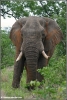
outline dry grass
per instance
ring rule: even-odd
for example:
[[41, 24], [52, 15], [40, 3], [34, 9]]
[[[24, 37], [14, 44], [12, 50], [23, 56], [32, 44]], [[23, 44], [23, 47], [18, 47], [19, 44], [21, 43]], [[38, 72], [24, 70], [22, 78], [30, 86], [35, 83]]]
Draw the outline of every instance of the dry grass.
[[6, 75], [1, 75], [1, 82], [8, 82], [8, 76]]

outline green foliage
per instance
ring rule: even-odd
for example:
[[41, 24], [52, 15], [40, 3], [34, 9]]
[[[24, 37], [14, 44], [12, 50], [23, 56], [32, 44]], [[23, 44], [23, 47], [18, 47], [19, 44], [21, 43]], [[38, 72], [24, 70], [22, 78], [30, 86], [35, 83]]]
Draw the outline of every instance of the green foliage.
[[[15, 18], [19, 18], [23, 16], [29, 16], [30, 14], [35, 15], [43, 16], [52, 17], [53, 18], [56, 14], [56, 16], [60, 14], [59, 13], [61, 14], [59, 15], [64, 14], [60, 12], [65, 11], [65, 2], [61, 2], [57, 1], [59, 2], [53, 1], [47, 1], [41, 0], [43, 1], [39, 0], [35, 1], [37, 0], [24, 0], [26, 1], [22, 0], [17, 1], [13, 0], [14, 1], [11, 0], [9, 1], [1, 1], [1, 14], [4, 18], [6, 15], [13, 16]], [[6, 7], [8, 9], [5, 9], [5, 5]]]
[[[66, 53], [66, 16], [65, 11], [66, 13], [66, 7], [65, 3], [60, 3], [60, 7], [63, 9], [59, 12], [61, 13], [57, 16], [56, 15], [57, 22], [59, 25], [63, 33], [63, 39], [61, 43], [60, 44], [59, 46], [58, 44], [58, 54], [59, 56], [63, 54], [64, 56]], [[61, 49], [61, 53], [60, 51]]]
[[39, 69], [38, 72], [40, 72], [44, 77], [43, 83], [42, 81], [43, 87], [44, 89], [40, 95], [43, 96], [44, 99], [50, 98], [50, 100], [64, 100], [65, 94], [66, 84], [66, 80], [65, 82], [66, 78], [66, 67], [65, 69], [66, 65], [65, 67], [66, 63], [66, 56], [62, 56], [64, 57], [62, 59], [61, 57], [57, 59], [53, 58], [51, 59], [48, 66], [43, 68], [44, 69]]
[[36, 80], [34, 81], [29, 82], [31, 83], [26, 84], [26, 88], [31, 87], [29, 86], [34, 87], [34, 89], [40, 86], [40, 82]]
[[1, 38], [1, 68], [7, 67], [13, 65], [14, 63], [14, 56], [15, 50], [13, 44], [12, 44], [10, 39], [9, 38], [9, 34], [5, 31], [1, 31], [1, 35], [2, 33]]
[[38, 81], [31, 81], [30, 84], [30, 86], [35, 86], [36, 87], [40, 86], [40, 82]]

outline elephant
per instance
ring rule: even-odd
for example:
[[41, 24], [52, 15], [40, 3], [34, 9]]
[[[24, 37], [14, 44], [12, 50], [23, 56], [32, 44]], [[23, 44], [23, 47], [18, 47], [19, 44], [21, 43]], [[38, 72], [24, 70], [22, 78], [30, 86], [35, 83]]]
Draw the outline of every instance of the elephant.
[[[43, 79], [43, 76], [36, 70], [38, 69], [42, 69], [42, 68], [47, 66], [48, 63], [54, 52], [56, 45], [61, 42], [63, 38], [63, 34], [57, 22], [54, 20], [50, 18], [46, 17], [30, 16], [28, 17], [23, 17], [17, 20], [13, 25], [10, 31], [10, 35], [9, 37], [15, 46], [16, 48], [16, 54], [14, 68], [13, 78], [12, 85], [13, 88], [17, 88], [20, 87], [20, 82], [24, 68], [26, 69], [27, 75], [26, 83], [28, 84], [32, 81], [38, 80], [40, 83]], [[31, 85], [30, 87], [32, 88]]]

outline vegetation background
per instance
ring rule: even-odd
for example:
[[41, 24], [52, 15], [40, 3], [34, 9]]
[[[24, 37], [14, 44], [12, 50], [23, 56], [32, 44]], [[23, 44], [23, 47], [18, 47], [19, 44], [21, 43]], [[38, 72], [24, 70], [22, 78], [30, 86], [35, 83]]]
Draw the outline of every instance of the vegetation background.
[[14, 17], [16, 20], [22, 17], [33, 15], [47, 17], [51, 18], [55, 20], [56, 20], [60, 27], [63, 33], [64, 37], [64, 38], [61, 43], [57, 45], [55, 50], [54, 54], [50, 60], [48, 67], [45, 68], [45, 66], [42, 70], [38, 70], [40, 73], [44, 75], [45, 79], [43, 80], [41, 89], [38, 88], [38, 83], [34, 82], [36, 85], [36, 89], [31, 91], [29, 91], [25, 88], [26, 86], [26, 71], [24, 70], [23, 76], [21, 80], [21, 87], [18, 89], [13, 89], [11, 85], [12, 81], [13, 74], [13, 70], [15, 50], [15, 46], [14, 46], [9, 38], [9, 30], [8, 32], [5, 30], [1, 30], [1, 90], [2, 96], [15, 97], [15, 96], [20, 97], [22, 97], [24, 99], [31, 99], [36, 98], [36, 100], [39, 100], [39, 98], [45, 100], [65, 100], [66, 96], [66, 2], [62, 1], [58, 1], [46, 0], [48, 1], [42, 0], [9, 0], [4, 0], [6, 1], [1, 1], [1, 17], [2, 15], [5, 19], [8, 15], [8, 17]]

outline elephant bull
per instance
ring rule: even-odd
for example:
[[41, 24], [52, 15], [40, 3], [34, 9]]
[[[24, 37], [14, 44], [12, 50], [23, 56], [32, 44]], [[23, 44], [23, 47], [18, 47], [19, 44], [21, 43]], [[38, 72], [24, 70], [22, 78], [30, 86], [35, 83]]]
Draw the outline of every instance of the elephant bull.
[[44, 17], [40, 17], [30, 16], [31, 17], [21, 18], [14, 23], [11, 29], [10, 34], [10, 38], [13, 43], [16, 47], [16, 56], [14, 68], [14, 72], [12, 85], [14, 88], [18, 88], [20, 84], [21, 75], [22, 75], [24, 67], [25, 66], [27, 73], [27, 83], [30, 83], [30, 81], [33, 81], [37, 79], [37, 80], [41, 82], [43, 80], [43, 76], [39, 73], [37, 72], [37, 68], [38, 69], [42, 68], [48, 64], [48, 62], [52, 55], [54, 51], [56, 45], [63, 39], [63, 35], [61, 30], [57, 23], [52, 19]]

